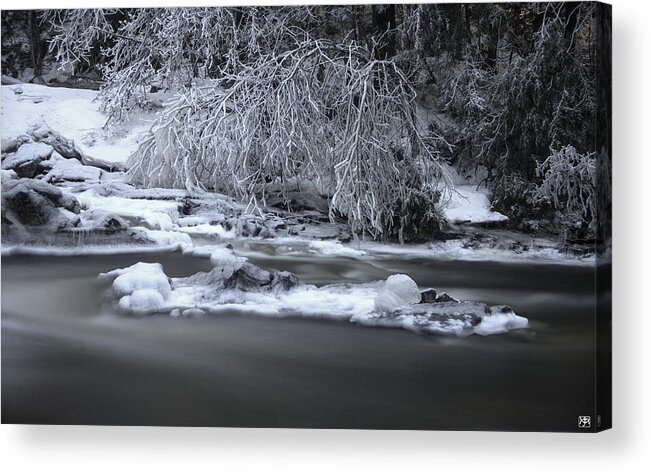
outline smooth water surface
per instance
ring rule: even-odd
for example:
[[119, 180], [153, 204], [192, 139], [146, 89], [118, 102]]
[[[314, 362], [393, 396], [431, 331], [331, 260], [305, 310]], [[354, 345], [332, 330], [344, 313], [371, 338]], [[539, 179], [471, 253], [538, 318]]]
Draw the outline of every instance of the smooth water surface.
[[281, 319], [231, 313], [191, 318], [174, 318], [162, 315], [136, 318], [109, 311], [103, 299], [106, 286], [96, 281], [97, 274], [140, 261], [161, 262], [169, 276], [185, 276], [211, 267], [209, 261], [173, 253], [87, 256], [9, 256], [2, 259], [2, 422], [27, 423], [413, 429], [576, 430], [577, 416], [594, 412], [594, 269], [590, 267], [450, 261], [393, 257], [359, 261], [343, 258], [278, 255], [262, 248], [249, 248], [245, 251], [251, 262], [269, 269], [290, 270], [306, 283], [361, 282], [383, 279], [394, 273], [407, 273], [421, 286], [447, 291], [458, 298], [507, 305], [530, 320], [530, 328], [501, 335], [463, 338], [419, 335], [398, 329], [360, 327], [351, 323], [308, 319]]

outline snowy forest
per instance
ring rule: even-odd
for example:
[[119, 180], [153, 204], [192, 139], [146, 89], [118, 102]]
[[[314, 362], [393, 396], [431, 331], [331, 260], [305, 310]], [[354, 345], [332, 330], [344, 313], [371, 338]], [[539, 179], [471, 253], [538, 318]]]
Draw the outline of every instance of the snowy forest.
[[[453, 428], [459, 424], [424, 405], [426, 368], [440, 373], [455, 392], [481, 390], [497, 415], [485, 416], [480, 403], [466, 398], [456, 417], [464, 426], [503, 429], [556, 428], [560, 414], [571, 416], [594, 396], [569, 399], [525, 390], [540, 381], [525, 360], [547, 372], [568, 370], [568, 385], [590, 382], [582, 363], [593, 351], [595, 265], [610, 258], [610, 8], [594, 2], [267, 6], [2, 10], [2, 190], [3, 348], [12, 349], [9, 362], [26, 369], [32, 357], [22, 357], [29, 336], [48, 338], [47, 359], [76, 358], [71, 346], [91, 338], [96, 370], [110, 369], [133, 352], [130, 367], [141, 373], [126, 381], [118, 375], [111, 379], [136, 398], [157, 384], [162, 397], [127, 415], [101, 386], [106, 382], [73, 362], [65, 365], [105, 408], [82, 402], [69, 409], [78, 423], [131, 424]], [[61, 409], [29, 395], [45, 387], [64, 399], [65, 385], [12, 372], [3, 350], [3, 382], [32, 393], [21, 396], [3, 392], [3, 421], [62, 422]], [[461, 384], [503, 367], [521, 412], [505, 416], [501, 383]], [[302, 357], [339, 373], [331, 379], [293, 376]], [[249, 392], [234, 398], [223, 385], [198, 382], [208, 372]], [[373, 414], [359, 403], [380, 391], [385, 415]], [[249, 390], [253, 373], [283, 384], [273, 391], [263, 382]], [[149, 371], [137, 359], [156, 359], [167, 373]], [[420, 343], [414, 333], [456, 341]], [[197, 371], [191, 383], [171, 381], [172, 376]], [[474, 360], [465, 366], [477, 376], [456, 376], [456, 366]], [[462, 348], [479, 350], [465, 361], [453, 353]], [[250, 370], [225, 368], [224, 359], [235, 359]], [[178, 394], [198, 400], [169, 408]], [[331, 406], [353, 412], [347, 416], [323, 413]], [[217, 397], [232, 407], [206, 410]], [[335, 384], [352, 377], [368, 379], [366, 384]], [[404, 383], [412, 386], [400, 392], [385, 387]], [[397, 330], [355, 330], [363, 325]], [[321, 398], [326, 410], [310, 407]], [[502, 344], [475, 341], [488, 336]], [[452, 397], [436, 389], [443, 403]], [[527, 422], [533, 410], [539, 423]]]
[[2, 13], [2, 75], [28, 82], [59, 86], [99, 87], [100, 108], [106, 115], [105, 131], [126, 120], [137, 110], [162, 107], [156, 91], [174, 94], [139, 147], [129, 156], [128, 180], [136, 185], [220, 192], [257, 206], [275, 202], [291, 210], [297, 194], [323, 200], [330, 221], [346, 220], [354, 236], [404, 241], [442, 238], [448, 226], [442, 211], [455, 197], [455, 173], [490, 192], [490, 208], [509, 218], [503, 226], [522, 231], [556, 233], [565, 241], [590, 241], [596, 234], [597, 154], [595, 128], [598, 29], [595, 23], [595, 4], [587, 2], [561, 3], [374, 5], [365, 6], [257, 7], [19, 11]]

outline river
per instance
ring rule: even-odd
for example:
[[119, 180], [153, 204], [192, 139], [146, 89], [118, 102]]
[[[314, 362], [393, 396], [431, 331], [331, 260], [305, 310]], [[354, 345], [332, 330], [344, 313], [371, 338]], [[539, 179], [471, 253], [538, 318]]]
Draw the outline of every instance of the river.
[[236, 248], [263, 268], [291, 270], [303, 281], [319, 285], [335, 282], [369, 282], [398, 272], [410, 275], [420, 286], [444, 290], [461, 299], [508, 305], [531, 322], [527, 329], [486, 337], [423, 336], [397, 329], [373, 328], [329, 320], [276, 318], [230, 313], [190, 318], [173, 318], [168, 316], [130, 317], [105, 309], [104, 288], [96, 279], [97, 274], [140, 261], [161, 262], [168, 276], [185, 276], [211, 267], [209, 261], [173, 253], [67, 256], [8, 256], [2, 258], [2, 423], [223, 426], [262, 427], [576, 431], [577, 416], [594, 413], [594, 268], [582, 266], [521, 263], [442, 261], [420, 258], [391, 257], [354, 259], [272, 254], [260, 247]]

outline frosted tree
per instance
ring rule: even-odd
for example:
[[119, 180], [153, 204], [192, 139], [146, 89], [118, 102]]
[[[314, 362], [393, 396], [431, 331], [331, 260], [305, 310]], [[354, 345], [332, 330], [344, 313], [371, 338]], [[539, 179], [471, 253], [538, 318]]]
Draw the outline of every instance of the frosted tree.
[[88, 62], [93, 50], [100, 49], [103, 57], [98, 65], [106, 82], [100, 93], [103, 108], [111, 119], [122, 120], [133, 107], [147, 104], [148, 93], [151, 89], [186, 90], [195, 79], [212, 79], [239, 68], [249, 58], [283, 48], [302, 38], [310, 24], [312, 13], [308, 7], [278, 8], [250, 7], [225, 7], [221, 8], [185, 8], [102, 10], [50, 10], [47, 17], [52, 24], [56, 34], [51, 42], [51, 47], [59, 60], [75, 64]]
[[444, 77], [441, 98], [442, 106], [460, 125], [445, 135], [456, 146], [455, 163], [462, 168], [484, 167], [487, 172], [486, 184], [493, 192], [493, 204], [497, 210], [505, 212], [514, 219], [535, 217], [539, 208], [533, 194], [541, 182], [536, 163], [545, 159], [550, 149], [561, 149], [571, 144], [581, 154], [592, 153], [594, 144], [592, 120], [595, 109], [595, 83], [593, 25], [593, 4], [586, 3], [559, 3], [487, 5], [471, 16], [468, 5], [465, 13], [467, 22], [471, 24], [476, 17], [479, 29], [470, 31], [461, 66], [451, 68], [453, 72]]
[[566, 146], [558, 150], [552, 150], [551, 154], [542, 162], [538, 164], [537, 170], [543, 181], [535, 191], [534, 198], [538, 202], [550, 203], [555, 209], [562, 209], [565, 226], [579, 228], [583, 225], [587, 225], [593, 235], [596, 228], [596, 164], [595, 153], [579, 154], [573, 146]]
[[348, 219], [354, 232], [379, 237], [393, 235], [402, 236], [439, 229], [438, 203], [450, 185], [439, 158], [439, 149], [448, 145], [440, 136], [423, 134], [415, 115], [415, 93], [408, 79], [394, 61], [375, 59], [370, 51], [354, 44], [343, 45], [324, 40], [309, 40], [284, 53], [262, 56], [238, 71], [227, 73], [208, 87], [195, 87], [169, 105], [161, 114], [150, 135], [131, 158], [129, 164], [131, 178], [142, 185], [214, 190], [238, 195], [251, 201], [264, 200], [269, 188], [278, 189], [282, 193], [299, 185], [309, 185], [330, 197], [330, 218], [342, 215]]
[[[533, 218], [547, 219], [556, 203], [550, 184], [537, 164], [571, 146], [584, 157], [595, 151], [593, 119], [595, 108], [595, 6], [589, 2], [558, 3], [458, 4], [280, 7], [248, 7], [55, 11], [48, 13], [54, 35], [51, 45], [60, 61], [97, 66], [106, 82], [99, 95], [111, 120], [123, 119], [135, 106], [147, 106], [150, 93], [160, 89], [177, 92], [177, 97], [161, 114], [141, 148], [130, 159], [132, 180], [142, 184], [224, 192], [258, 204], [272, 194], [286, 196], [297, 189], [315, 191], [330, 199], [330, 218], [345, 217], [357, 233], [378, 236], [433, 233], [441, 220], [438, 213], [451, 187], [441, 164], [444, 159], [461, 171], [480, 170], [486, 177], [484, 184], [492, 190], [494, 208], [509, 215], [512, 222]], [[425, 102], [437, 117], [426, 126], [417, 119]]]
[[114, 25], [123, 18], [124, 14], [118, 9], [73, 9], [69, 10], [44, 10], [41, 22], [51, 25], [50, 49], [54, 54], [54, 59], [61, 64], [77, 70], [89, 66], [94, 63], [94, 55], [102, 50], [102, 45], [117, 38]]

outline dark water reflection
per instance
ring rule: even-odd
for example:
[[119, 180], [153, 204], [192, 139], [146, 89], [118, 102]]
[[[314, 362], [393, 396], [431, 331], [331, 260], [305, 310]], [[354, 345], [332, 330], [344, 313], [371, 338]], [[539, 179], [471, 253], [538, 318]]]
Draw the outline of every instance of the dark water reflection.
[[95, 280], [98, 273], [142, 261], [159, 261], [170, 276], [184, 276], [210, 267], [209, 261], [172, 254], [146, 254], [56, 257], [15, 256], [2, 259], [2, 420], [6, 423], [131, 424], [218, 426], [425, 429], [576, 430], [577, 415], [594, 413], [594, 269], [583, 267], [391, 258], [364, 262], [339, 259], [246, 254], [262, 267], [295, 271], [304, 282], [322, 284], [347, 280], [354, 282], [377, 280], [397, 272], [407, 273], [421, 285], [448, 291], [459, 298], [511, 305], [516, 312], [530, 318], [530, 329], [482, 338], [423, 337], [400, 330], [361, 327], [347, 323], [294, 319], [275, 319], [234, 314], [187, 319], [165, 317], [130, 318], [102, 311], [103, 288]]

